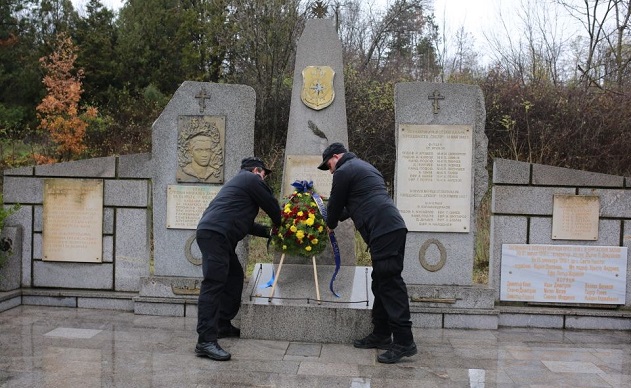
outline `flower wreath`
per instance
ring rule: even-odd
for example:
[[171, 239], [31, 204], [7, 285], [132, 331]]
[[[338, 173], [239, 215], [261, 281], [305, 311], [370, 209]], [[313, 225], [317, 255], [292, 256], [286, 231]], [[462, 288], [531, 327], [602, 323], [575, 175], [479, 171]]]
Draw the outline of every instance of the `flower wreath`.
[[311, 257], [323, 252], [327, 245], [329, 238], [327, 233], [325, 220], [312, 196], [313, 186], [292, 184], [297, 188], [288, 198], [281, 212], [281, 217], [282, 221], [280, 227], [273, 229], [272, 236], [272, 244], [279, 251], [291, 255], [296, 255], [306, 257]]

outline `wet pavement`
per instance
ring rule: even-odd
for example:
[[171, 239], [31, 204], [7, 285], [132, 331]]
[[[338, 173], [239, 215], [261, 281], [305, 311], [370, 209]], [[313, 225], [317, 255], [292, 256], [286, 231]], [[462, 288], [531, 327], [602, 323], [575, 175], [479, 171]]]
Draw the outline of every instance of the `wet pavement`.
[[394, 365], [376, 363], [377, 350], [357, 350], [350, 344], [328, 344], [247, 339], [222, 339], [219, 344], [232, 354], [232, 361], [220, 362], [194, 356], [196, 318], [146, 316], [120, 311], [31, 306], [20, 306], [0, 313], [0, 387], [302, 387], [347, 387], [351, 388], [392, 387], [631, 387], [631, 331], [500, 328], [496, 330], [413, 329], [419, 353]]

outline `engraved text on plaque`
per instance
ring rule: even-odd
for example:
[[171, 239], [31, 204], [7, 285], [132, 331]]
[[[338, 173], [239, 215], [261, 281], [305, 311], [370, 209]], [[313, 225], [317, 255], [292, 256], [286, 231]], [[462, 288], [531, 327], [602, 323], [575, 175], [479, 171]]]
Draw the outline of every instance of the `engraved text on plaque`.
[[470, 214], [472, 178], [471, 174], [472, 154], [472, 127], [464, 125], [422, 125], [400, 124], [398, 134], [396, 203], [410, 231], [457, 232], [466, 233], [470, 232]]
[[42, 256], [43, 261], [96, 262], [102, 262], [103, 189], [103, 181], [86, 179], [62, 179], [52, 178], [44, 180], [43, 223], [43, 249]]

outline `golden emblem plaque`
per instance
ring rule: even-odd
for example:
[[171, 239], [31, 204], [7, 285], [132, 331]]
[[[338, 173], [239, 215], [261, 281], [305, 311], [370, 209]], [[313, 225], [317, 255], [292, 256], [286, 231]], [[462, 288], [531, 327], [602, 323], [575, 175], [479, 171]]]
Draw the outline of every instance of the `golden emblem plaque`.
[[333, 81], [335, 73], [331, 67], [327, 66], [308, 66], [302, 71], [303, 81], [303, 86], [301, 94], [301, 99], [305, 105], [314, 110], [320, 110], [326, 108], [333, 102], [335, 95], [333, 85]]

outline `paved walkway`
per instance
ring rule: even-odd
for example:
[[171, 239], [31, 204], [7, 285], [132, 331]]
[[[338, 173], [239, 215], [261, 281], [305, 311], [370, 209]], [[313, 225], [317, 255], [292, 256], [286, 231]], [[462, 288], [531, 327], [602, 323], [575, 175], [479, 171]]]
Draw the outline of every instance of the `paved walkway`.
[[128, 312], [50, 307], [20, 306], [0, 314], [0, 387], [292, 387], [348, 387], [352, 388], [383, 387], [631, 387], [631, 331], [578, 331], [539, 329], [459, 330], [413, 329], [420, 353], [395, 365], [383, 365], [376, 362], [377, 351], [355, 349], [349, 344], [329, 344], [243, 339], [220, 339], [222, 346], [232, 354], [232, 361], [220, 362], [194, 356], [196, 319], [134, 315]]

